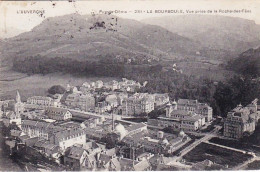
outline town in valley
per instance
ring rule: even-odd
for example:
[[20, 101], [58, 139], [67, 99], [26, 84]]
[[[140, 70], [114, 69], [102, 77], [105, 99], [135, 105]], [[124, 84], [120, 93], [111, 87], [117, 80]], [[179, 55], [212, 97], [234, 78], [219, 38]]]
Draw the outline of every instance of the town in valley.
[[0, 8], [0, 33], [0, 171], [177, 171], [260, 170], [260, 20], [256, 12], [260, 7], [255, 1], [248, 3], [234, 2], [231, 8], [231, 3], [199, 0], [187, 6], [187, 2], [137, 1], [101, 1], [93, 2], [68, 0], [61, 2], [52, 1], [24, 3], [20, 2], [12, 3], [2, 2]]
[[[260, 158], [254, 152], [228, 146], [217, 142], [223, 140], [235, 140], [240, 139], [244, 136], [253, 134], [260, 118], [260, 107], [257, 98], [246, 106], [238, 105], [224, 118], [213, 116], [213, 110], [208, 104], [189, 99], [170, 100], [168, 93], [157, 93], [153, 94], [136, 92], [140, 87], [145, 87], [147, 82], [141, 83], [124, 78], [120, 81], [113, 80], [106, 83], [100, 80], [91, 83], [85, 82], [77, 87], [68, 84], [66, 88], [56, 85], [50, 88], [48, 96], [34, 96], [27, 98], [27, 101], [21, 101], [21, 96], [18, 89], [15, 99], [1, 101], [1, 108], [2, 130], [7, 138], [5, 142], [9, 149], [11, 156], [20, 157], [21, 164], [29, 160], [34, 162], [25, 165], [26, 170], [35, 170], [42, 169], [53, 170], [101, 170], [122, 171], [171, 170], [221, 170], [239, 169], [248, 163]], [[223, 152], [229, 152], [239, 157], [238, 162], [231, 165], [227, 161], [218, 163], [208, 159], [197, 162], [192, 162], [193, 151], [197, 151], [201, 147], [207, 147], [208, 151], [213, 150]]]

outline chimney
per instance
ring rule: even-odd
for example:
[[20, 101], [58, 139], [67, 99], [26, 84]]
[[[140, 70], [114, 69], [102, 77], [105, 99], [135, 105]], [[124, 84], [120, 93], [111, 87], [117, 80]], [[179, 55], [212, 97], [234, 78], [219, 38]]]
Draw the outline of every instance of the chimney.
[[114, 110], [112, 113], [112, 130], [113, 132], [115, 128], [114, 115]]

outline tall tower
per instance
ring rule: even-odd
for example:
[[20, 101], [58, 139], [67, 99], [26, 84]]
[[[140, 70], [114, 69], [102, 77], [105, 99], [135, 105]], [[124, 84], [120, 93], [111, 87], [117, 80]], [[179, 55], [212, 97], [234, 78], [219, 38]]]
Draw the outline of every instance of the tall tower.
[[114, 113], [115, 113], [113, 109], [112, 114], [112, 130], [113, 132], [115, 128], [115, 124]]
[[21, 101], [21, 99], [18, 89], [16, 95], [16, 100], [14, 108], [16, 114], [18, 115], [19, 114], [20, 115], [24, 110], [24, 105]]
[[171, 103], [168, 103], [166, 106], [166, 117], [171, 117], [171, 112], [173, 111], [173, 107]]
[[16, 98], [16, 103], [21, 102], [21, 98], [18, 90], [17, 89]]

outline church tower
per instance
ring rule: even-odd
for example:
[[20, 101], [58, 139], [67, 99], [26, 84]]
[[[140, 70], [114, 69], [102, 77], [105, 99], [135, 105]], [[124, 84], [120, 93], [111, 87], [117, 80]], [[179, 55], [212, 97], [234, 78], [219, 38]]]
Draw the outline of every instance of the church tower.
[[21, 101], [21, 99], [18, 89], [16, 95], [16, 100], [14, 108], [16, 109], [14, 109], [16, 114], [18, 115], [19, 114], [20, 115], [24, 110], [24, 105]]
[[21, 98], [18, 90], [17, 89], [16, 99], [16, 103], [19, 103], [17, 102], [21, 103]]

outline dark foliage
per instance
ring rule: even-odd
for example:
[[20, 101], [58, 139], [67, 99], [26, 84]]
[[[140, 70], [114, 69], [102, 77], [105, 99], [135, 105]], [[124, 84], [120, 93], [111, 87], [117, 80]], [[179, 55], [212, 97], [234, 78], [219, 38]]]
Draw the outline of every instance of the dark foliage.
[[56, 94], [64, 94], [66, 91], [67, 90], [63, 87], [59, 85], [56, 85], [52, 86], [52, 87], [48, 89], [48, 93], [53, 95]]
[[148, 118], [152, 119], [156, 119], [158, 117], [162, 115], [165, 115], [166, 113], [167, 112], [163, 109], [159, 109], [159, 110], [156, 109], [154, 110], [149, 113], [148, 114]]
[[233, 60], [229, 61], [227, 68], [243, 75], [250, 77], [260, 77], [260, 47], [257, 49], [250, 49], [241, 54], [238, 58], [236, 58]]
[[225, 83], [219, 82], [217, 86], [216, 91], [213, 97], [215, 99], [216, 103], [219, 108], [221, 115], [225, 117], [227, 113], [228, 112], [234, 108], [240, 103], [245, 106], [246, 105], [256, 98], [260, 99], [260, 82], [256, 82], [250, 78], [246, 77], [239, 76], [235, 76], [235, 77], [231, 79], [227, 82]]
[[162, 130], [163, 132], [177, 135], [179, 134], [179, 129], [177, 128], [171, 127], [173, 126], [169, 126], [167, 127]]
[[101, 142], [106, 143], [106, 148], [109, 149], [115, 148], [115, 147], [119, 140], [119, 136], [116, 134], [114, 133], [110, 133], [105, 136], [106, 137], [101, 138]]

